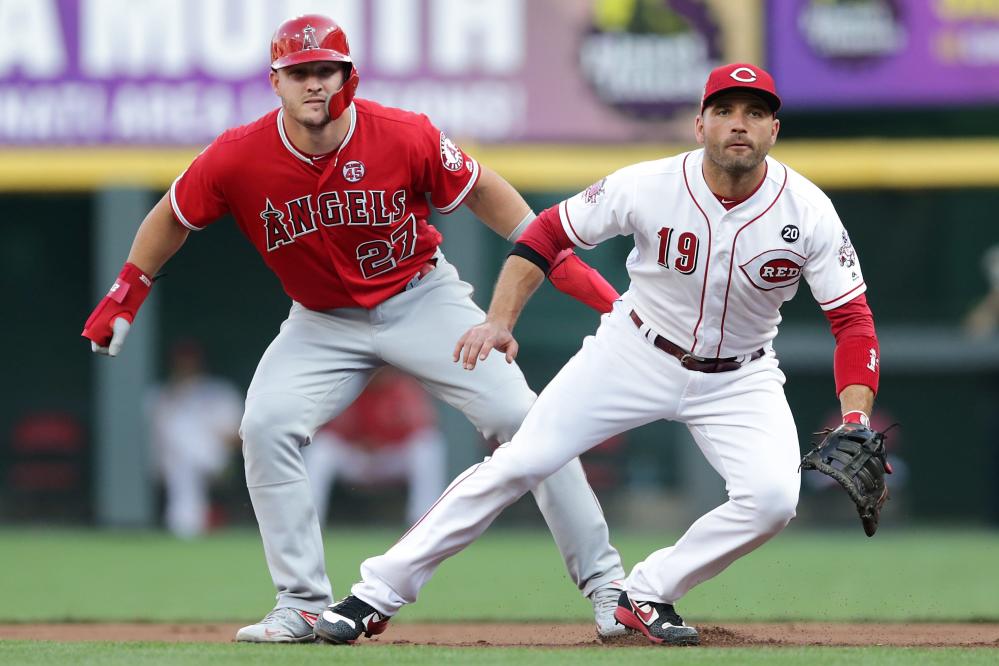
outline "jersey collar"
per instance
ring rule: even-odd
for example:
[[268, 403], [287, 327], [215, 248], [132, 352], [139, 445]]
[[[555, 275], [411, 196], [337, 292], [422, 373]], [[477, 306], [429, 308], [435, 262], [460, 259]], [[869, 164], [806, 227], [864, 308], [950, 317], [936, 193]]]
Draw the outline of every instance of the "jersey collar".
[[765, 158], [767, 166], [765, 176], [755, 191], [746, 198], [742, 203], [730, 210], [726, 210], [708, 186], [703, 176], [702, 163], [705, 158], [703, 148], [689, 154], [693, 158], [687, 161], [686, 176], [691, 189], [691, 195], [703, 211], [710, 213], [712, 218], [726, 217], [728, 219], [751, 219], [770, 207], [782, 189], [787, 177], [786, 167], [769, 155]]
[[[278, 132], [281, 140], [286, 149], [297, 159], [307, 164], [312, 164], [319, 159], [326, 158], [328, 154], [314, 160], [313, 158], [298, 150], [291, 141], [286, 132], [283, 121], [284, 115], [284, 108], [278, 110], [277, 123]], [[345, 148], [353, 136], [357, 124], [356, 109], [352, 101], [348, 108], [350, 121], [349, 129], [343, 141], [336, 152], [337, 154]]]

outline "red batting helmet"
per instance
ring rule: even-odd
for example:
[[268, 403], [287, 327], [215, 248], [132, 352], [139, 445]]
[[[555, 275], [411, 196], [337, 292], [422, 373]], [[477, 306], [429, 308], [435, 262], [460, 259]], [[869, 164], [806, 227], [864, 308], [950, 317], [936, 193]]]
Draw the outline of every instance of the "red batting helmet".
[[326, 16], [317, 14], [308, 14], [289, 19], [282, 23], [275, 32], [271, 44], [271, 66], [274, 70], [303, 63], [319, 61], [329, 61], [346, 63], [348, 68], [346, 78], [340, 90], [330, 96], [326, 102], [331, 118], [339, 117], [349, 105], [354, 96], [359, 80], [357, 69], [353, 63], [347, 38], [342, 28], [332, 19]]

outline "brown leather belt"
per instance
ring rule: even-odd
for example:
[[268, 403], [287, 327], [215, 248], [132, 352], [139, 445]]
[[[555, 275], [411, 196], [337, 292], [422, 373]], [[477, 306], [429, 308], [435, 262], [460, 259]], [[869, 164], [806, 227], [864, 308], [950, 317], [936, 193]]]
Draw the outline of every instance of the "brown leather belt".
[[[655, 347], [668, 354], [678, 359], [681, 365], [688, 370], [709, 373], [725, 372], [739, 369], [744, 364], [762, 357], [765, 352], [762, 348], [754, 352], [744, 361], [740, 362], [739, 357], [715, 358], [706, 358], [695, 356], [663, 337], [656, 334], [652, 341]], [[636, 312], [632, 310], [629, 316], [638, 328], [642, 328], [644, 323]]]

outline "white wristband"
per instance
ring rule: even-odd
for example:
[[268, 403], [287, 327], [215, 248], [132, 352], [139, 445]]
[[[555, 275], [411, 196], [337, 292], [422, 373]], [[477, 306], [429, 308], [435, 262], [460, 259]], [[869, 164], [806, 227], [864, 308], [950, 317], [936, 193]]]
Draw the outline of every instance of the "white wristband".
[[517, 240], [536, 217], [535, 213], [533, 211], [529, 211], [515, 229], [506, 237], [508, 241], [513, 242]]

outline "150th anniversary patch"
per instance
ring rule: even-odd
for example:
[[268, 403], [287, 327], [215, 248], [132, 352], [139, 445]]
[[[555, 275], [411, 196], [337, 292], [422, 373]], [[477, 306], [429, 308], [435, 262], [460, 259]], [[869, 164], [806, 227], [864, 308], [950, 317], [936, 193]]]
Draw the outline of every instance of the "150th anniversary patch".
[[605, 192], [605, 187], [606, 177], [597, 182], [585, 189], [583, 193], [583, 199], [584, 203], [591, 205], [597, 204]]
[[801, 277], [801, 272], [805, 262], [805, 257], [787, 249], [777, 249], [764, 252], [740, 266], [740, 268], [753, 285], [759, 289], [767, 291], [791, 286], [797, 283]]

